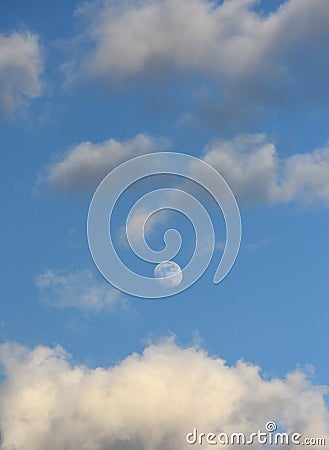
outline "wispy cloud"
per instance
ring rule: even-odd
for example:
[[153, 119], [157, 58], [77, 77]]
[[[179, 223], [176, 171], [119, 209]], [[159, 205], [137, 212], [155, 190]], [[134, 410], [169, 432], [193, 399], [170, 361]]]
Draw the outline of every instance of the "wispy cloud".
[[98, 281], [90, 270], [62, 271], [56, 271], [49, 269], [39, 274], [36, 278], [36, 285], [40, 292], [41, 298], [45, 303], [58, 308], [76, 308], [88, 312], [98, 312], [104, 310], [112, 311], [116, 307], [126, 301], [124, 296], [117, 290], [104, 281]]
[[0, 347], [0, 359], [5, 371], [5, 379], [1, 382], [0, 397], [1, 405], [0, 420], [3, 449], [20, 448], [31, 450], [99, 449], [180, 450], [191, 447], [185, 441], [186, 434], [196, 428], [206, 431], [237, 432], [249, 433], [263, 427], [267, 421], [274, 420], [284, 430], [299, 432], [305, 436], [318, 436], [328, 438], [328, 412], [324, 400], [324, 388], [312, 385], [303, 372], [297, 371], [288, 375], [283, 379], [263, 379], [258, 366], [241, 361], [234, 366], [228, 366], [223, 359], [208, 356], [203, 350], [192, 348], [181, 348], [170, 340], [146, 348], [142, 355], [133, 354], [113, 367], [92, 369], [84, 366], [73, 365], [69, 357], [62, 348], [39, 347], [29, 350], [16, 344], [5, 344]]
[[260, 240], [257, 242], [251, 242], [247, 243], [247, 247], [248, 249], [253, 251], [266, 247], [270, 244], [271, 240], [269, 238], [265, 238], [265, 239]]

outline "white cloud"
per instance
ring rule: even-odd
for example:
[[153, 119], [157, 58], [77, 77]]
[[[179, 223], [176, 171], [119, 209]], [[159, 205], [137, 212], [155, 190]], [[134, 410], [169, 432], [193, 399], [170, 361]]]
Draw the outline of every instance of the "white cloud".
[[65, 271], [59, 272], [48, 269], [37, 276], [36, 281], [36, 285], [40, 291], [41, 297], [46, 303], [52, 306], [60, 308], [77, 308], [86, 311], [98, 312], [102, 310], [113, 310], [118, 304], [123, 302], [124, 298], [120, 292], [105, 282], [96, 280], [91, 271], [87, 270], [79, 270], [72, 272]]
[[12, 113], [28, 99], [31, 99], [39, 96], [41, 92], [41, 86], [40, 77], [42, 69], [41, 52], [38, 37], [32, 34], [14, 33], [7, 35], [0, 35], [0, 108], [4, 110], [8, 113]]
[[114, 139], [110, 139], [100, 143], [83, 142], [74, 147], [57, 161], [44, 170], [40, 176], [40, 182], [45, 181], [52, 187], [58, 190], [75, 192], [86, 191], [94, 189], [101, 180], [114, 168], [120, 164], [133, 157], [163, 149], [167, 145], [164, 139], [155, 139], [143, 134], [139, 134], [129, 141], [120, 142]]
[[319, 202], [329, 205], [329, 146], [317, 149], [310, 153], [296, 154], [286, 158], [280, 158], [274, 144], [266, 141], [266, 136], [262, 134], [241, 135], [230, 141], [218, 141], [207, 147], [204, 152], [204, 160], [216, 168], [224, 177], [237, 197], [241, 202], [254, 203], [283, 203], [295, 201], [305, 203]]
[[272, 420], [285, 430], [298, 432], [305, 436], [324, 437], [328, 440], [328, 413], [324, 400], [324, 390], [311, 384], [304, 374], [299, 371], [290, 374], [284, 379], [263, 379], [257, 366], [240, 361], [234, 366], [227, 366], [222, 359], [208, 356], [205, 352], [194, 348], [180, 348], [171, 341], [149, 346], [142, 355], [133, 354], [120, 363], [110, 368], [91, 369], [83, 366], [73, 365], [68, 356], [61, 348], [38, 347], [31, 351], [16, 344], [5, 344], [0, 347], [0, 358], [5, 370], [5, 378], [0, 384], [0, 425], [3, 450], [17, 449], [34, 450], [110, 450], [180, 450], [192, 448], [185, 443], [186, 434], [196, 428], [205, 432], [241, 432], [250, 433], [264, 427], [267, 421]]
[[207, 147], [205, 150], [203, 159], [218, 170], [228, 182], [234, 193], [240, 201], [249, 201], [253, 202], [264, 201], [273, 201], [276, 196], [277, 186], [278, 160], [276, 154], [276, 150], [274, 145], [265, 141], [265, 135], [252, 135], [238, 136], [232, 141], [218, 141]]
[[285, 104], [288, 99], [305, 98], [312, 99], [315, 93], [319, 99], [325, 94], [329, 70], [327, 42], [329, 38], [327, 19], [329, 15], [329, 4], [327, 0], [288, 0], [275, 11], [267, 15], [255, 9], [258, 0], [228, 0], [221, 2], [202, 0], [129, 0], [118, 2], [114, 0], [104, 0], [86, 3], [78, 11], [85, 21], [89, 22], [85, 31], [87, 40], [92, 42], [92, 49], [78, 72], [94, 77], [102, 77], [108, 79], [126, 78], [140, 74], [191, 70], [195, 70], [221, 83], [222, 96], [231, 98], [226, 107], [233, 103], [244, 104], [270, 102], [274, 104]]
[[[329, 149], [328, 145], [308, 153], [295, 154], [286, 158], [280, 157], [274, 143], [268, 141], [265, 134], [246, 134], [237, 136], [231, 141], [217, 140], [204, 148], [201, 157], [220, 172], [231, 187], [239, 202], [251, 204], [269, 204], [295, 202], [306, 203], [320, 202], [325, 205], [329, 204]], [[167, 143], [165, 139], [153, 139], [146, 135], [140, 134], [131, 140], [122, 142], [111, 139], [98, 144], [83, 142], [73, 148], [58, 161], [49, 166], [40, 176], [40, 180], [45, 181], [52, 187], [60, 191], [77, 192], [92, 190], [108, 172], [123, 162], [135, 156], [157, 151], [163, 150]], [[131, 222], [131, 231], [133, 236], [135, 228], [142, 224], [154, 205], [148, 207], [138, 212]], [[148, 225], [152, 226], [158, 221], [153, 216]], [[193, 175], [193, 166], [190, 173]], [[155, 189], [158, 185], [152, 184]]]
[[[141, 243], [144, 243], [144, 239], [153, 232], [159, 225], [167, 222], [170, 216], [170, 212], [165, 210], [161, 210], [154, 213], [157, 208], [150, 203], [143, 208], [137, 209], [134, 214], [131, 214], [129, 223], [121, 226], [118, 237], [120, 242], [123, 246], [128, 246], [127, 236], [129, 235], [130, 243], [138, 250]], [[160, 194], [161, 199], [165, 199], [166, 196]]]
[[311, 153], [294, 155], [286, 160], [284, 171], [284, 176], [286, 180], [286, 189], [290, 195], [290, 196], [303, 201], [310, 202], [316, 199], [321, 200], [329, 204], [329, 146], [327, 145], [326, 147], [318, 149]]

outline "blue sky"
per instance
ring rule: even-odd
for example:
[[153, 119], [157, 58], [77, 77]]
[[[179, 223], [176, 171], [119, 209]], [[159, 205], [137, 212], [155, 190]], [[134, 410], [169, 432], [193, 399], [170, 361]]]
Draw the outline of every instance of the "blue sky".
[[[314, 367], [311, 385], [327, 385], [329, 377], [328, 350], [328, 249], [329, 197], [328, 32], [329, 5], [326, 0], [277, 2], [230, 0], [224, 2], [156, 0], [129, 1], [59, 2], [3, 0], [0, 7], [0, 126], [2, 166], [1, 187], [2, 220], [1, 245], [3, 255], [0, 336], [2, 342], [15, 342], [27, 353], [59, 345], [72, 355], [74, 363], [92, 367], [118, 364], [128, 356], [149, 347], [152, 355], [158, 354], [154, 342], [175, 335], [177, 351], [199, 345], [214, 357], [224, 358], [231, 366], [241, 359], [260, 367], [264, 378], [281, 378], [296, 370]], [[100, 275], [91, 258], [86, 235], [87, 214], [93, 192], [105, 174], [124, 161], [136, 155], [164, 150], [198, 156], [214, 166], [227, 180], [239, 203], [243, 228], [240, 253], [231, 272], [218, 286], [211, 282], [221, 252], [217, 252], [205, 274], [192, 287], [174, 297], [152, 300], [137, 298], [116, 291]], [[225, 238], [221, 217], [216, 218], [219, 245]], [[4, 443], [20, 445], [8, 434]], [[42, 441], [36, 438], [34, 449], [42, 448]], [[155, 242], [159, 235], [157, 229], [152, 231]], [[61, 443], [54, 443], [54, 449], [61, 449]]]

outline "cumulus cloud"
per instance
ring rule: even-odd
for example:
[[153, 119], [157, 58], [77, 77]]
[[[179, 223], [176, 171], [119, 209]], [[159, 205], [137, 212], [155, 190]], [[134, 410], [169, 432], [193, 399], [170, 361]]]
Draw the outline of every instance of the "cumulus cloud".
[[38, 37], [32, 34], [14, 33], [7, 35], [0, 34], [0, 108], [4, 110], [8, 113], [13, 113], [20, 105], [24, 104], [27, 99], [31, 99], [39, 96], [41, 91], [40, 75], [42, 70], [41, 53]]
[[[201, 158], [217, 169], [227, 181], [240, 202], [250, 204], [269, 204], [295, 202], [310, 204], [316, 202], [325, 205], [329, 205], [329, 149], [328, 145], [308, 153], [295, 154], [288, 157], [280, 157], [275, 144], [269, 141], [265, 134], [240, 134], [230, 141], [217, 140], [206, 146], [202, 151]], [[42, 173], [39, 179], [47, 182], [50, 186], [60, 191], [67, 191], [72, 193], [91, 190], [98, 184], [107, 173], [121, 163], [135, 156], [164, 149], [167, 141], [163, 139], [153, 139], [146, 135], [140, 134], [131, 140], [123, 142], [119, 142], [113, 139], [97, 144], [89, 142], [84, 142], [74, 147], [58, 161], [49, 166]], [[139, 211], [135, 218], [131, 221], [132, 225], [143, 224], [149, 213], [155, 205], [150, 205], [150, 207]], [[191, 166], [191, 176], [194, 170]], [[161, 167], [161, 158], [158, 163]], [[155, 189], [158, 185], [152, 185]]]
[[319, 200], [329, 204], [329, 146], [327, 146], [316, 150], [309, 154], [297, 154], [285, 160], [285, 163], [283, 175], [285, 178], [285, 189], [287, 192], [288, 196], [293, 197], [302, 201], [311, 202], [315, 200]]
[[[242, 134], [229, 141], [217, 140], [205, 147], [200, 157], [217, 169], [227, 181], [240, 202], [251, 204], [269, 204], [295, 202], [308, 203], [320, 202], [325, 205], [329, 204], [329, 145], [316, 149], [312, 152], [296, 154], [288, 157], [280, 157], [275, 144], [269, 141], [265, 134]], [[47, 167], [40, 176], [39, 180], [45, 181], [52, 187], [60, 191], [75, 193], [94, 189], [106, 174], [118, 165], [132, 157], [164, 149], [167, 141], [163, 139], [153, 139], [146, 135], [140, 134], [131, 140], [123, 142], [119, 142], [113, 139], [97, 144], [89, 142], [83, 142], [74, 147], [58, 161]], [[149, 213], [148, 209], [142, 209], [131, 222], [133, 226], [139, 223], [143, 224]]]
[[49, 269], [37, 275], [36, 281], [36, 285], [40, 292], [42, 300], [46, 303], [54, 307], [63, 308], [77, 308], [89, 312], [98, 312], [102, 310], [113, 310], [118, 304], [123, 302], [124, 298], [119, 291], [113, 288], [106, 282], [96, 280], [92, 272], [88, 270], [79, 270], [71, 272], [67, 271], [60, 272]]
[[329, 206], [329, 146], [315, 150], [311, 153], [296, 154], [286, 158], [280, 157], [274, 144], [267, 141], [264, 134], [240, 135], [231, 141], [217, 141], [206, 148], [203, 156], [204, 160], [216, 168], [224, 177], [240, 201], [248, 203], [285, 203], [295, 201], [305, 203], [319, 202]]
[[60, 191], [68, 191], [77, 193], [83, 191], [87, 191], [95, 188], [100, 181], [114, 168], [120, 164], [133, 157], [163, 149], [167, 146], [165, 139], [154, 139], [144, 134], [139, 134], [132, 139], [122, 142], [112, 139], [99, 143], [83, 142], [74, 147], [68, 152], [42, 172], [39, 178], [39, 182], [46, 182], [52, 187]]
[[[298, 432], [305, 436], [316, 436], [328, 439], [328, 413], [324, 400], [324, 389], [313, 385], [302, 372], [298, 371], [287, 375], [285, 379], [262, 379], [259, 368], [241, 360], [234, 366], [229, 366], [220, 358], [211, 357], [201, 350], [194, 348], [182, 348], [170, 341], [146, 347], [142, 355], [133, 354], [113, 367], [92, 369], [84, 366], [74, 365], [62, 348], [38, 347], [31, 351], [16, 344], [8, 343], [0, 347], [0, 359], [4, 369], [5, 377], [0, 386], [0, 424], [2, 439], [2, 449], [49, 450], [114, 450], [179, 450], [190, 448], [185, 439], [187, 434], [195, 428], [207, 432], [241, 432], [250, 433], [264, 428], [266, 421], [273, 420], [286, 432]], [[252, 448], [264, 448], [255, 444]]]
[[312, 99], [317, 92], [318, 99], [325, 94], [329, 68], [328, 48], [329, 30], [327, 24], [329, 5], [327, 0], [288, 0], [271, 13], [264, 14], [257, 0], [228, 0], [221, 2], [206, 0], [145, 0], [127, 0], [120, 2], [113, 0], [103, 0], [84, 4], [78, 11], [87, 23], [85, 35], [92, 44], [92, 49], [82, 65], [81, 72], [92, 77], [102, 77], [108, 79], [126, 78], [140, 74], [190, 70], [199, 72], [221, 83], [222, 99], [229, 96], [232, 100], [225, 103], [228, 108], [233, 103], [243, 104], [259, 103], [285, 104], [288, 99], [304, 98]]

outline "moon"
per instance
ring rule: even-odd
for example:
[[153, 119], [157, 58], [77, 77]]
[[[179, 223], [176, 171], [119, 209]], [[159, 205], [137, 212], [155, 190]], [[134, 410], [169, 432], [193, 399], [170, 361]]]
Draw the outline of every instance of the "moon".
[[175, 287], [179, 285], [182, 281], [183, 275], [181, 268], [178, 264], [172, 261], [165, 261], [160, 263], [155, 267], [154, 272], [154, 277], [158, 279], [161, 284], [167, 287]]

